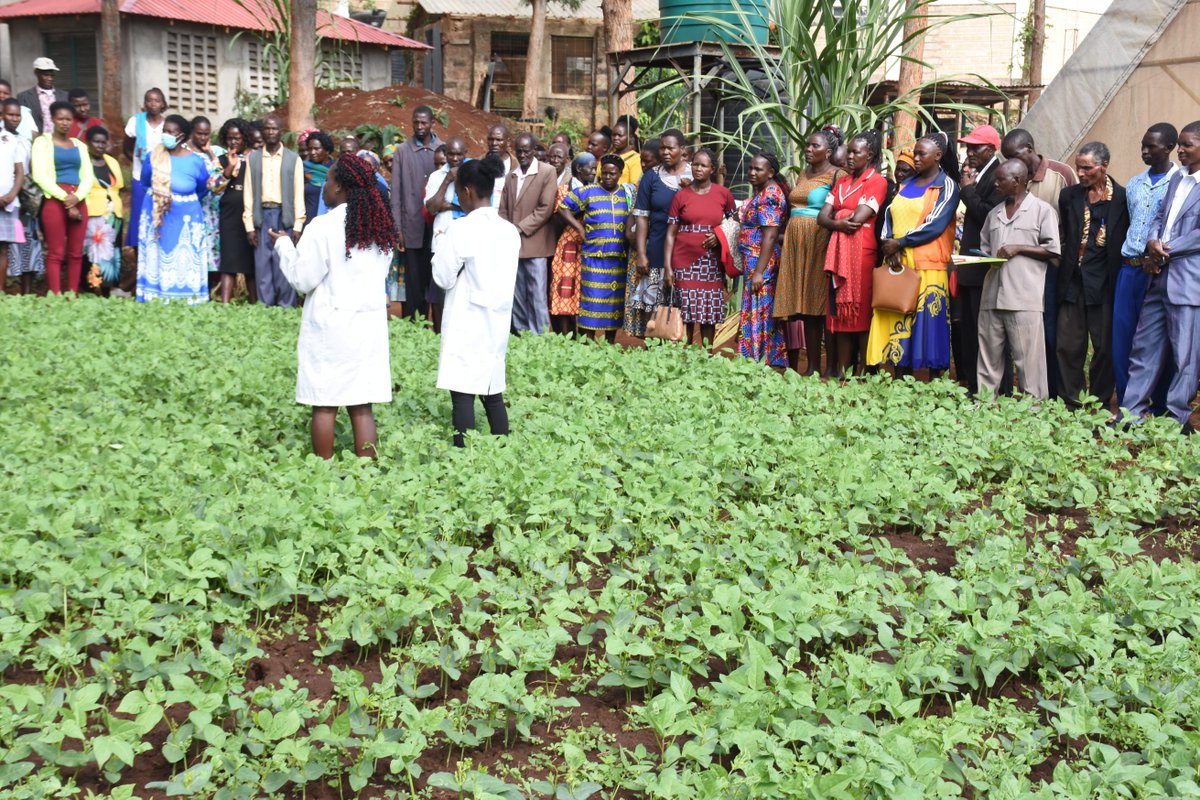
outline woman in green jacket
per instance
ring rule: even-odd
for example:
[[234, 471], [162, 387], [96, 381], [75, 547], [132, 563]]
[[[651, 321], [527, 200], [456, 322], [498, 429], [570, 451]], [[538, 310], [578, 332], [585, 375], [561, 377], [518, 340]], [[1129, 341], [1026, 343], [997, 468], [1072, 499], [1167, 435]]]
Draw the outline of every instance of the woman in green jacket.
[[47, 285], [50, 292], [56, 295], [62, 291], [62, 267], [66, 260], [66, 290], [77, 292], [80, 284], [84, 239], [87, 222], [86, 198], [94, 182], [94, 173], [86, 144], [67, 135], [75, 118], [71, 103], [60, 101], [50, 105], [53, 132], [43, 134], [34, 140], [31, 152], [31, 176], [45, 196], [40, 215], [45, 240]]

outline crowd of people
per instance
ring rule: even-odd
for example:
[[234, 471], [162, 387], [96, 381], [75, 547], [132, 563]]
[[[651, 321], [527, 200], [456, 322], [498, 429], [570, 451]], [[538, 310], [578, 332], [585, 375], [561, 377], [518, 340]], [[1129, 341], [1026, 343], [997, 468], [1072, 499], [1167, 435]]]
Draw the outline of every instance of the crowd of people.
[[[564, 133], [543, 141], [498, 123], [488, 131], [485, 153], [471, 153], [463, 137], [438, 138], [431, 108], [413, 110], [410, 136], [375, 153], [318, 130], [296, 132], [297, 151], [286, 146], [280, 117], [226, 120], [215, 132], [208, 118], [172, 115], [162, 90], [151, 89], [123, 132], [132, 178], [124, 244], [137, 249], [136, 281], [121, 287], [122, 171], [85, 92], [54, 88], [55, 64], [44, 57], [34, 64], [37, 86], [16, 96], [0, 80], [0, 242], [8, 270], [29, 291], [32, 273], [44, 268], [49, 292], [89, 288], [149, 300], [230, 301], [240, 274], [251, 302], [290, 307], [318, 287], [296, 265], [310, 238], [333, 254], [365, 242], [388, 243], [383, 278], [354, 303], [358, 313], [395, 304], [405, 316], [425, 316], [444, 337], [440, 385], [453, 391], [459, 442], [475, 395], [482, 397], [495, 431], [504, 433], [502, 328], [514, 334], [574, 333], [612, 342], [619, 332], [643, 338], [656, 311], [677, 308], [688, 343], [712, 343], [719, 325], [736, 323], [736, 353], [773, 367], [839, 377], [886, 367], [892, 374], [934, 378], [951, 368], [972, 395], [1017, 392], [1078, 407], [1087, 394], [1138, 415], [1169, 414], [1185, 428], [1200, 379], [1200, 190], [1200, 125], [1154, 124], [1141, 141], [1145, 168], [1123, 188], [1108, 173], [1110, 154], [1103, 142], [1085, 143], [1069, 166], [1040, 155], [1029, 131], [980, 125], [957, 141], [935, 131], [888, 159], [877, 130], [844, 136], [834, 125], [810, 134], [791, 182], [773, 152], [755, 152], [747, 160], [748, 197], [740, 203], [723, 183], [724, 167], [715, 153], [672, 128], [643, 141], [632, 116], [589, 134], [580, 152]], [[330, 243], [307, 233], [323, 217], [350, 205], [387, 228]], [[515, 227], [511, 297], [501, 298], [510, 269], [496, 262]], [[336, 391], [338, 405], [369, 406], [385, 393], [376, 386], [355, 404]], [[455, 301], [446, 294], [465, 280], [475, 287]], [[732, 318], [726, 311], [739, 278], [742, 290]], [[361, 279], [381, 268], [373, 256]], [[469, 226], [453, 223], [482, 210]]]

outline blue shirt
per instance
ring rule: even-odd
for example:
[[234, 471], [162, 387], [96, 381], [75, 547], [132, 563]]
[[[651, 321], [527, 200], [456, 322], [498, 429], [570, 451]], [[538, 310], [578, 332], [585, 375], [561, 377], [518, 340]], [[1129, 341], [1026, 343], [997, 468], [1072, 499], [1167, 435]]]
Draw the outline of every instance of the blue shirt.
[[1174, 164], [1167, 173], [1155, 176], [1156, 181], [1152, 182], [1149, 168], [1130, 179], [1126, 187], [1130, 225], [1127, 236], [1121, 250], [1121, 256], [1125, 259], [1137, 259], [1143, 256], [1147, 243], [1150, 225], [1164, 200], [1171, 177], [1178, 168]]
[[53, 148], [54, 152], [55, 182], [60, 184], [79, 185], [81, 161], [78, 149], [73, 145], [66, 147], [61, 147], [56, 144]]

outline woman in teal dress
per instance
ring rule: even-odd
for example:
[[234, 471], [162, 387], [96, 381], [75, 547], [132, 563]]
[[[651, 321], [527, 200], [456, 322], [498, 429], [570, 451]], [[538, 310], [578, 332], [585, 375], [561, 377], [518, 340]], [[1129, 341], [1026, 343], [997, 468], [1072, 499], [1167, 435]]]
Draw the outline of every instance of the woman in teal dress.
[[627, 194], [618, 183], [625, 164], [619, 156], [609, 154], [600, 159], [599, 183], [583, 186], [568, 193], [561, 202], [558, 213], [565, 223], [576, 229], [583, 241], [581, 249], [579, 328], [591, 331], [596, 339], [602, 336], [612, 343], [622, 323], [627, 267], [627, 248], [625, 234], [625, 223], [629, 213]]

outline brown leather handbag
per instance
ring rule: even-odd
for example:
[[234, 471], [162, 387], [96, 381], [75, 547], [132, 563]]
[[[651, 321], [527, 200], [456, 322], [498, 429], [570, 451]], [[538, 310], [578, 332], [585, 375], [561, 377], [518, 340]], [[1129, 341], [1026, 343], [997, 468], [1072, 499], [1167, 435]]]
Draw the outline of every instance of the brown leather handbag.
[[670, 300], [665, 304], [656, 305], [647, 323], [644, 339], [661, 339], [674, 342], [682, 341], [685, 337], [685, 328], [682, 318], [681, 309], [674, 303], [674, 291]]
[[920, 287], [920, 277], [916, 270], [903, 265], [891, 266], [886, 265], [873, 269], [872, 292], [872, 308], [879, 310], [890, 311], [906, 315], [916, 312]]

